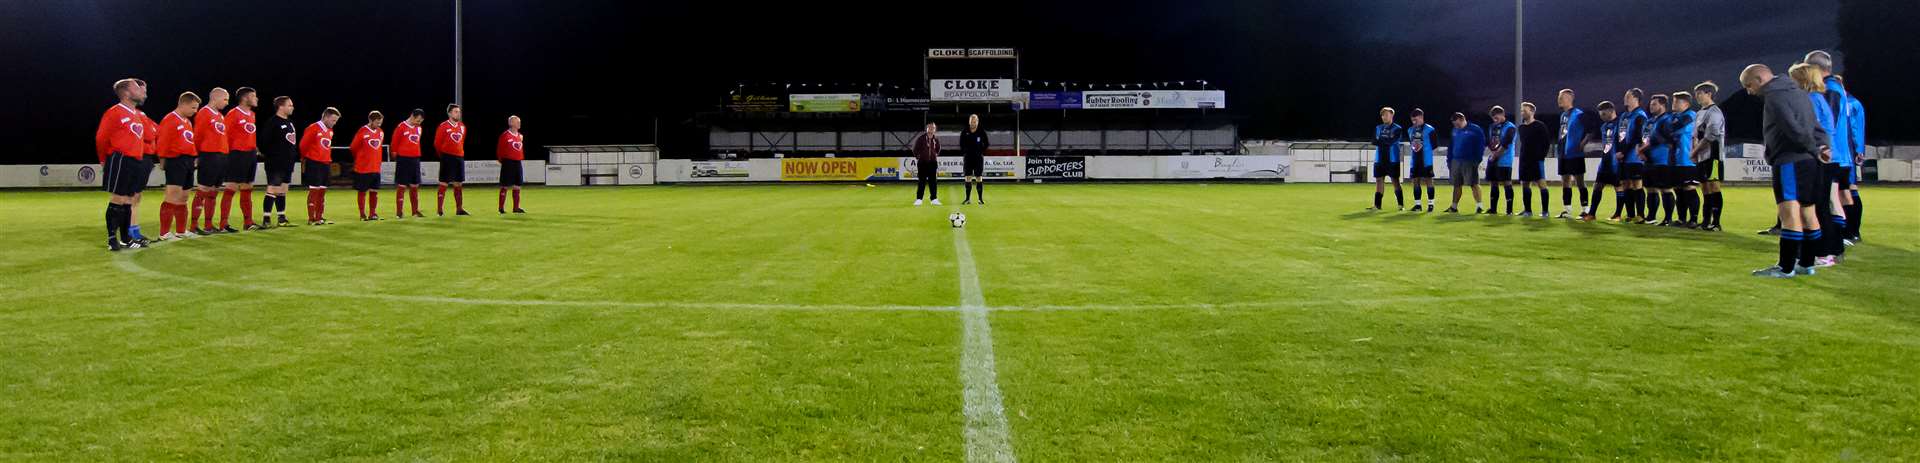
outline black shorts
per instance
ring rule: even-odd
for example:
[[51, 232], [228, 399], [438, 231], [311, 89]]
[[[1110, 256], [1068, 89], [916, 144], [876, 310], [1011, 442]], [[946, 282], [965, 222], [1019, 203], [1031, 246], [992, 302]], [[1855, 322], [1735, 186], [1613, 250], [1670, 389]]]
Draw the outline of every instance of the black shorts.
[[252, 184], [256, 177], [257, 153], [252, 151], [233, 151], [228, 154], [226, 161], [226, 173], [225, 178], [226, 182], [244, 184]]
[[380, 172], [367, 173], [353, 172], [352, 177], [355, 191], [361, 191], [378, 190], [380, 186]]
[[1567, 175], [1586, 175], [1586, 158], [1561, 158], [1561, 165], [1559, 165], [1559, 173], [1561, 173], [1561, 177], [1567, 177]]
[[1543, 180], [1544, 176], [1544, 161], [1532, 161], [1528, 162], [1522, 162], [1519, 170], [1520, 174], [1519, 180], [1523, 182], [1534, 182]]
[[199, 154], [197, 161], [197, 185], [207, 187], [218, 187], [225, 182], [226, 173], [225, 166], [226, 154], [222, 153], [203, 152]]
[[1673, 172], [1671, 180], [1676, 188], [1677, 187], [1688, 185], [1696, 185], [1701, 183], [1700, 168], [1698, 165], [1676, 165], [1671, 168]]
[[128, 156], [115, 152], [110, 154], [106, 161], [102, 165], [102, 183], [103, 189], [113, 195], [124, 196], [131, 196], [139, 193], [144, 190], [152, 168], [152, 162], [143, 156], [138, 157]]
[[1772, 186], [1776, 203], [1783, 203], [1789, 201], [1800, 201], [1803, 206], [1810, 206], [1821, 199], [1826, 182], [1822, 178], [1821, 164], [1813, 158], [1772, 167]]
[[505, 187], [520, 186], [524, 184], [524, 174], [522, 161], [514, 160], [501, 160], [500, 163], [500, 186]]
[[1506, 182], [1511, 180], [1512, 176], [1512, 167], [1502, 167], [1495, 165], [1489, 165], [1486, 170], [1486, 180], [1490, 182]]
[[1375, 178], [1385, 178], [1389, 177], [1397, 179], [1401, 177], [1401, 164], [1398, 162], [1378, 162], [1373, 165], [1373, 171], [1372, 176]]
[[1670, 167], [1666, 165], [1648, 164], [1644, 175], [1647, 187], [1654, 188], [1667, 188], [1670, 171]]
[[330, 171], [331, 167], [330, 163], [323, 162], [312, 160], [302, 160], [302, 171], [303, 184], [310, 188], [325, 188], [330, 182]]
[[1697, 167], [1697, 178], [1704, 182], [1719, 182], [1724, 180], [1724, 161], [1720, 159], [1707, 159]]
[[166, 186], [174, 186], [185, 189], [193, 188], [194, 184], [194, 175], [195, 157], [179, 156], [164, 159], [163, 167]]
[[1425, 165], [1415, 164], [1409, 170], [1408, 178], [1420, 179], [1421, 178], [1430, 179], [1435, 178], [1433, 166], [1429, 164]]
[[285, 185], [291, 183], [295, 162], [292, 158], [272, 155], [266, 155], [265, 162], [266, 183], [269, 185]]
[[1621, 180], [1632, 181], [1640, 181], [1645, 180], [1645, 163], [1622, 163], [1620, 171]]
[[443, 156], [439, 164], [439, 169], [438, 180], [442, 183], [464, 183], [466, 178], [465, 169], [464, 158], [460, 157]]
[[422, 183], [421, 166], [421, 160], [417, 157], [407, 157], [395, 156], [395, 185], [418, 185]]
[[1833, 163], [1829, 163], [1824, 165], [1825, 171], [1825, 176], [1830, 183], [1837, 184], [1840, 190], [1846, 190], [1851, 189], [1854, 183], [1852, 174], [1855, 169], [1851, 166], [1843, 166]]
[[1603, 159], [1596, 173], [1596, 184], [1618, 186], [1620, 183], [1620, 176], [1616, 165], [1609, 159]]
[[976, 155], [971, 155], [967, 156], [963, 156], [963, 177], [979, 177], [983, 176], [984, 168], [984, 156]]

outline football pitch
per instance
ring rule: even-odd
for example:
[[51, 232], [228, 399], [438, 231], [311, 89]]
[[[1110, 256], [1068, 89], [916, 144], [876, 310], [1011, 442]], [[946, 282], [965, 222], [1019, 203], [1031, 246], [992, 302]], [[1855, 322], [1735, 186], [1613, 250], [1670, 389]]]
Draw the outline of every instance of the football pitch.
[[[991, 184], [988, 206], [959, 206], [959, 185], [947, 183], [942, 206], [910, 207], [912, 186], [812, 185], [527, 189], [525, 216], [496, 216], [492, 188], [469, 190], [470, 217], [435, 217], [219, 235], [113, 254], [102, 246], [102, 192], [0, 192], [0, 295], [0, 460], [308, 461], [312, 460], [1025, 461], [1910, 460], [1920, 453], [1920, 188], [1867, 187], [1865, 239], [1842, 265], [1810, 278], [1771, 281], [1747, 275], [1774, 259], [1775, 240], [1751, 234], [1773, 222], [1766, 188], [1729, 188], [1724, 233], [1547, 219], [1365, 211], [1372, 185], [1188, 184]], [[352, 192], [333, 192], [330, 218], [353, 223]], [[150, 190], [139, 214], [152, 237], [160, 195]], [[966, 212], [967, 228], [948, 227], [950, 211]], [[382, 195], [381, 214], [392, 213], [392, 190]]]

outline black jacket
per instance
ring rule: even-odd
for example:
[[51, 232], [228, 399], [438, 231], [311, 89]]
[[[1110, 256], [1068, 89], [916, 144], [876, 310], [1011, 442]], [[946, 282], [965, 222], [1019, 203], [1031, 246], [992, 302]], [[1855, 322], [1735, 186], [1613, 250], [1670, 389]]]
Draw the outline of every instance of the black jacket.
[[1531, 162], [1542, 161], [1548, 156], [1548, 150], [1555, 141], [1554, 136], [1543, 122], [1537, 119], [1529, 123], [1519, 126], [1520, 150], [1520, 156], [1522, 160]]
[[974, 157], [983, 156], [990, 143], [987, 135], [984, 130], [969, 132], [963, 130], [960, 139], [961, 150], [963, 155], [970, 157]]
[[1799, 88], [1787, 76], [1777, 76], [1762, 86], [1761, 96], [1764, 100], [1763, 108], [1763, 141], [1767, 160], [1770, 166], [1779, 166], [1817, 157], [1821, 147], [1828, 146], [1829, 135], [1817, 121], [1808, 92]]
[[261, 154], [271, 159], [291, 161], [298, 158], [297, 144], [299, 126], [290, 120], [281, 118], [276, 115], [267, 115], [266, 119], [259, 125], [258, 146]]

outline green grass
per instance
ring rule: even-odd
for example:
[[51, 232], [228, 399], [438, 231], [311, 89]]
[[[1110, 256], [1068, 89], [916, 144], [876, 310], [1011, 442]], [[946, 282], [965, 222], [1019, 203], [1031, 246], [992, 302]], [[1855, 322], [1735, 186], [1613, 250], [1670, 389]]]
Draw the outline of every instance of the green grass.
[[[526, 216], [408, 219], [210, 237], [115, 255], [100, 248], [101, 193], [0, 191], [0, 227], [11, 240], [0, 256], [0, 460], [308, 461], [331, 460], [954, 461], [964, 459], [962, 396], [959, 271], [946, 207], [911, 207], [909, 186], [783, 185], [776, 186], [529, 189]], [[1745, 276], [1771, 260], [1775, 242], [1749, 233], [1772, 223], [1769, 193], [1760, 187], [1729, 190], [1726, 233], [1553, 220], [1362, 212], [1372, 189], [1349, 185], [1195, 184], [995, 185], [990, 207], [967, 206], [969, 242], [992, 323], [995, 360], [1015, 453], [1025, 461], [1680, 460], [1903, 461], [1920, 455], [1920, 227], [1920, 189], [1869, 187], [1866, 237], [1846, 264], [1811, 278], [1776, 281]], [[332, 217], [352, 217], [351, 194], [336, 191]], [[157, 193], [142, 208], [143, 224], [157, 228]], [[492, 191], [475, 188], [473, 211], [491, 210]]]

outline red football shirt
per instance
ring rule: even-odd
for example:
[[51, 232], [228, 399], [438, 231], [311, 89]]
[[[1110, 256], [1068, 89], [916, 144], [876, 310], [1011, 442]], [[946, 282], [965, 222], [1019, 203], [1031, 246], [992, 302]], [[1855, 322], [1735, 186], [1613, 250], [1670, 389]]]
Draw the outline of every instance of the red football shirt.
[[396, 157], [417, 158], [421, 156], [421, 149], [420, 140], [422, 128], [403, 120], [395, 129], [391, 142], [391, 150]]
[[256, 117], [253, 112], [247, 111], [239, 106], [236, 106], [226, 114], [225, 125], [233, 131], [228, 136], [229, 147], [232, 151], [253, 152], [257, 150], [256, 133]]
[[143, 155], [147, 157], [155, 157], [158, 153], [158, 141], [159, 135], [158, 124], [153, 121], [145, 114], [141, 112], [140, 117], [144, 128], [150, 128], [142, 130], [143, 140]]
[[355, 173], [379, 173], [382, 159], [380, 147], [385, 140], [383, 131], [377, 127], [363, 126], [356, 134], [354, 143], [350, 148], [353, 158], [353, 168]]
[[203, 106], [195, 116], [194, 127], [197, 137], [196, 143], [199, 151], [204, 152], [226, 154], [229, 148], [225, 118], [216, 111], [208, 107]]
[[109, 154], [116, 152], [127, 155], [143, 152], [144, 133], [153, 128], [142, 124], [145, 116], [132, 108], [122, 104], [116, 104], [108, 109], [103, 115], [96, 130], [95, 141], [97, 155], [103, 164]]
[[333, 130], [320, 122], [316, 122], [308, 126], [302, 137], [298, 148], [303, 159], [327, 163], [332, 163], [331, 151], [332, 147]]
[[438, 128], [434, 143], [438, 153], [443, 156], [464, 157], [464, 144], [467, 128], [462, 123], [451, 120], [443, 122]]
[[158, 156], [163, 159], [184, 156], [192, 157], [197, 155], [193, 125], [184, 117], [175, 112], [170, 112], [163, 118], [157, 143], [159, 148]]
[[496, 150], [498, 160], [507, 160], [518, 161], [524, 159], [524, 135], [509, 131], [503, 132], [500, 138]]

